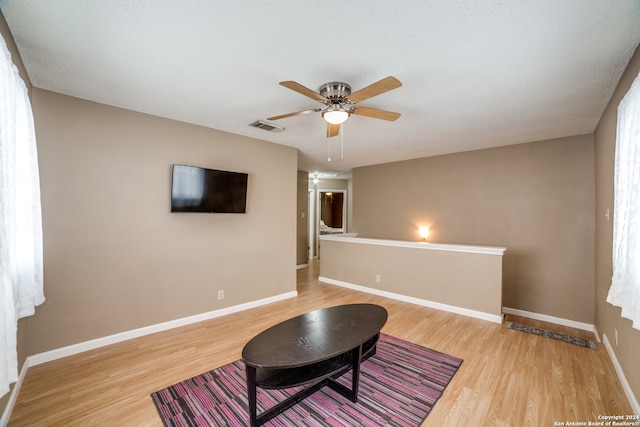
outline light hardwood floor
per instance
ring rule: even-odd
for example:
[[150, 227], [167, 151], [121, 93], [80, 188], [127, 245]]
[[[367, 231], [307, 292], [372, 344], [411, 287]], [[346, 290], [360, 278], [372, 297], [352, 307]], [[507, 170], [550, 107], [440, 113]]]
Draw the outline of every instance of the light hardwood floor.
[[[313, 262], [309, 268], [298, 271], [298, 297], [215, 319], [131, 340], [33, 367], [29, 369], [8, 426], [162, 426], [150, 396], [152, 392], [238, 359], [245, 343], [262, 330], [293, 316], [319, 308], [355, 302], [374, 303], [384, 306], [389, 311], [389, 319], [382, 332], [464, 359], [463, 364], [422, 426], [552, 426], [569, 421], [598, 421], [598, 415], [632, 414], [632, 410], [622, 390], [611, 362], [603, 345], [593, 350], [508, 329], [502, 325], [349, 290], [317, 282], [318, 266]], [[592, 339], [592, 333], [509, 316], [512, 320]]]

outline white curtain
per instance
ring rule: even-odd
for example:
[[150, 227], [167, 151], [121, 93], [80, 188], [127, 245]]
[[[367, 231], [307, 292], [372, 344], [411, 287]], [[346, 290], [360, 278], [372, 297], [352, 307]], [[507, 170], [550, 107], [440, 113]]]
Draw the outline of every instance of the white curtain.
[[640, 76], [639, 74], [619, 105], [618, 112], [615, 157], [614, 217], [613, 230], [613, 271], [612, 284], [607, 299], [609, 303], [622, 308], [622, 316], [632, 320], [634, 329], [640, 329]]
[[39, 176], [35, 135], [32, 112], [27, 90], [12, 60], [4, 39], [0, 35], [0, 397], [9, 391], [9, 385], [18, 380], [17, 341], [17, 323], [19, 318], [34, 314], [35, 307], [44, 301], [43, 284], [42, 233]]

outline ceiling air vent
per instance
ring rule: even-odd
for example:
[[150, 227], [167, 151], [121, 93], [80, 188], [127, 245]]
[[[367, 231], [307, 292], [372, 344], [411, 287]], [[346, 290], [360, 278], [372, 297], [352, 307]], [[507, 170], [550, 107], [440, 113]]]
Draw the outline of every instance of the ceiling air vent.
[[267, 131], [274, 132], [279, 132], [284, 131], [284, 128], [279, 126], [274, 125], [263, 121], [258, 120], [250, 124], [250, 126], [262, 129]]

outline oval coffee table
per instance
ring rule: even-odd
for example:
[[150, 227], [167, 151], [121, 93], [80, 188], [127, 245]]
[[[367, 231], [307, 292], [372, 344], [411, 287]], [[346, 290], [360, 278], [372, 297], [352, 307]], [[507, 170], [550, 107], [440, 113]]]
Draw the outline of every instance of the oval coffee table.
[[[280, 323], [258, 334], [245, 345], [242, 355], [246, 368], [250, 421], [252, 426], [263, 424], [326, 385], [353, 401], [357, 401], [360, 366], [361, 361], [375, 354], [376, 346], [381, 329], [386, 322], [388, 314], [383, 307], [371, 304], [350, 304], [313, 311]], [[306, 384], [311, 384], [296, 394], [281, 402], [258, 416], [256, 402], [257, 388], [270, 389], [289, 388]], [[335, 381], [339, 376], [353, 369], [351, 390]]]

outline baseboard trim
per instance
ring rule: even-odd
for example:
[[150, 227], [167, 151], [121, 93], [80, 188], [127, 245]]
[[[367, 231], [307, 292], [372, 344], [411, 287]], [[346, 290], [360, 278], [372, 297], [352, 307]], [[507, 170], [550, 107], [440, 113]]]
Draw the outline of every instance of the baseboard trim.
[[496, 323], [502, 323], [502, 316], [478, 311], [431, 301], [390, 292], [366, 287], [325, 277], [319, 276], [318, 281], [358, 291], [385, 297], [397, 300], [427, 307], [475, 318]]
[[305, 264], [300, 264], [296, 266], [297, 271], [298, 270], [303, 269], [309, 267], [309, 264], [307, 263]]
[[548, 315], [531, 312], [507, 307], [503, 307], [503, 313], [515, 315], [525, 317], [536, 320], [545, 321], [551, 323], [588, 331], [594, 332], [597, 336], [595, 326], [592, 324], [584, 323], [562, 318], [560, 318]]
[[633, 410], [635, 414], [640, 415], [640, 405], [633, 392], [627, 380], [623, 370], [617, 359], [616, 355], [606, 334], [603, 334], [603, 341], [605, 348], [606, 348], [622, 387]]
[[76, 344], [29, 356], [27, 359], [29, 366], [34, 366], [62, 358], [116, 343], [143, 336], [211, 319], [257, 307], [297, 296], [297, 291], [290, 292], [234, 306], [182, 318], [166, 322], [132, 330], [96, 339]]
[[17, 398], [23, 382], [26, 376], [27, 371], [29, 367], [29, 361], [26, 359], [22, 366], [18, 379], [14, 385], [11, 391], [8, 402], [4, 409], [2, 416], [0, 419], [0, 427], [6, 427], [8, 424], [10, 416], [17, 400]]

